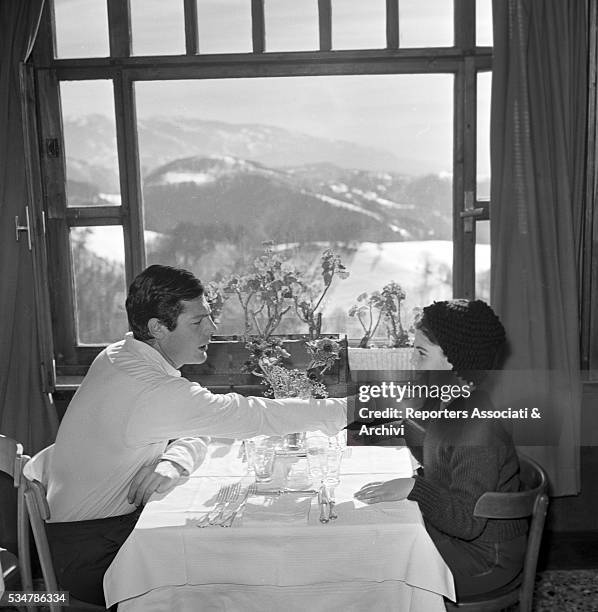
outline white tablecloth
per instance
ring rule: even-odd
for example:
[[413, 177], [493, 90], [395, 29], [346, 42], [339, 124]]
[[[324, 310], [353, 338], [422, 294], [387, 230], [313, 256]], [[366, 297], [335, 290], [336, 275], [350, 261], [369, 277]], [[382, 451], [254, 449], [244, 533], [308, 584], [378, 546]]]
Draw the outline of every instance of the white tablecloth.
[[[406, 500], [366, 506], [353, 500], [353, 493], [365, 483], [413, 473], [409, 449], [386, 447], [350, 447], [343, 461], [341, 483], [336, 489], [338, 520], [320, 525], [317, 501], [294, 494], [272, 498], [254, 497], [253, 513], [248, 511], [246, 525], [240, 516], [231, 528], [212, 527], [200, 529], [196, 525], [213, 503], [220, 487], [227, 482], [247, 481], [247, 466], [240, 458], [239, 443], [213, 442], [207, 461], [184, 482], [165, 495], [154, 497], [146, 506], [134, 530], [121, 549], [105, 575], [104, 588], [108, 607], [119, 601], [119, 611], [216, 610], [242, 611], [307, 610], [333, 612], [337, 610], [417, 610], [423, 612], [444, 611], [442, 595], [454, 599], [453, 577], [426, 532], [417, 504]], [[307, 477], [303, 459], [277, 461], [278, 479], [283, 471], [299, 489]], [[256, 507], [263, 503], [269, 520], [256, 520]]]

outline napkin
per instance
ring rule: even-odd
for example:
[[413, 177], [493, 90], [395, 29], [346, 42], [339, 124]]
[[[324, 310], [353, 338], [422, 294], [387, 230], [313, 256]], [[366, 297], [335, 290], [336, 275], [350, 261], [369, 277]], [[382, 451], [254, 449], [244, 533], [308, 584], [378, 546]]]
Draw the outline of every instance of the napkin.
[[245, 505], [242, 516], [242, 526], [267, 523], [270, 525], [275, 524], [286, 525], [294, 523], [307, 523], [311, 502], [313, 496], [301, 496], [294, 494], [283, 494], [275, 496], [250, 496]]

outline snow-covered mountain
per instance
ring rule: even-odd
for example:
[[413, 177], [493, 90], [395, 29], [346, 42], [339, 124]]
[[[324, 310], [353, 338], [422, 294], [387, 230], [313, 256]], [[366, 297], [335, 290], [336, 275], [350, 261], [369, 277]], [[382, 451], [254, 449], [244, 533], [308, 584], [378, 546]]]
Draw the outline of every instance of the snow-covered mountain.
[[[427, 170], [423, 163], [410, 159], [398, 159], [386, 150], [362, 146], [352, 142], [318, 138], [288, 129], [256, 124], [237, 124], [180, 117], [152, 117], [138, 120], [138, 137], [142, 175], [147, 175], [158, 167], [180, 158], [195, 156], [204, 157], [212, 155], [229, 156], [250, 160], [274, 168], [328, 162], [341, 168], [356, 168], [372, 171], [388, 171], [414, 175], [426, 174]], [[65, 147], [68, 164], [69, 180], [94, 183], [100, 192], [111, 193], [118, 187], [118, 169], [115, 124], [104, 115], [92, 114], [84, 116], [64, 119]]]
[[282, 169], [271, 168], [255, 162], [231, 157], [210, 156], [180, 159], [169, 163], [148, 174], [144, 183], [145, 220], [147, 229], [163, 233], [176, 233], [177, 227], [194, 225], [203, 227], [202, 234], [225, 240], [241, 231], [256, 241], [265, 240], [288, 242], [328, 240], [343, 241], [391, 241], [451, 238], [451, 181], [433, 175], [415, 178], [385, 173], [342, 169], [331, 164], [319, 164]]

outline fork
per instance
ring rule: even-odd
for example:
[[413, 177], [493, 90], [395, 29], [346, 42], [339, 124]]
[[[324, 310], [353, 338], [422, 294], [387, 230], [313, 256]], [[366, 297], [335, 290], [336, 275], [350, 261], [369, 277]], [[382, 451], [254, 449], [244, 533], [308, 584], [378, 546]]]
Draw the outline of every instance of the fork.
[[236, 482], [231, 488], [223, 503], [221, 504], [219, 512], [216, 515], [212, 520], [208, 521], [208, 526], [220, 525], [222, 522], [226, 512], [237, 500], [239, 498], [241, 491], [241, 482]]
[[257, 483], [253, 482], [247, 489], [240, 503], [218, 524], [222, 527], [231, 527], [237, 515], [244, 507], [249, 497], [256, 494], [257, 490]]
[[240, 488], [240, 482], [235, 483], [222, 486], [217, 495], [215, 508], [207, 513], [198, 523], [198, 527], [206, 527], [213, 524], [213, 522], [221, 513], [229, 502], [237, 498]]

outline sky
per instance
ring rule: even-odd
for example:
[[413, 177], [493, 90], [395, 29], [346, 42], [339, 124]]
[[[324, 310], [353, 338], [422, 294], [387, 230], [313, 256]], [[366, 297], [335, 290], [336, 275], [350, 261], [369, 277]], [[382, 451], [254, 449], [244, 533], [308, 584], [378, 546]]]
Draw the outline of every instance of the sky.
[[[194, 81], [143, 82], [136, 85], [137, 113], [140, 118], [162, 115], [193, 117], [237, 123], [259, 123], [272, 125], [334, 140], [346, 140], [390, 151], [398, 158], [420, 160], [433, 172], [450, 173], [452, 165], [452, 75], [369, 75], [328, 77], [292, 77], [272, 79], [234, 79]], [[108, 52], [106, 4], [103, 0], [55, 0], [58, 57], [106, 56]], [[179, 54], [184, 52], [182, 0], [131, 0], [133, 54]], [[200, 52], [242, 52], [250, 50], [250, 0], [198, 0]], [[317, 43], [317, 0], [265, 0], [267, 51], [314, 49]], [[333, 48], [381, 48], [385, 45], [384, 0], [333, 0]], [[400, 0], [401, 45], [406, 47], [430, 44], [452, 45], [452, 0]], [[96, 113], [114, 117], [111, 89], [106, 83], [87, 82], [63, 88], [63, 110], [65, 117]], [[484, 77], [479, 92], [480, 109], [479, 174], [487, 175], [490, 79]], [[480, 44], [490, 44], [489, 16], [491, 0], [477, 0]]]

